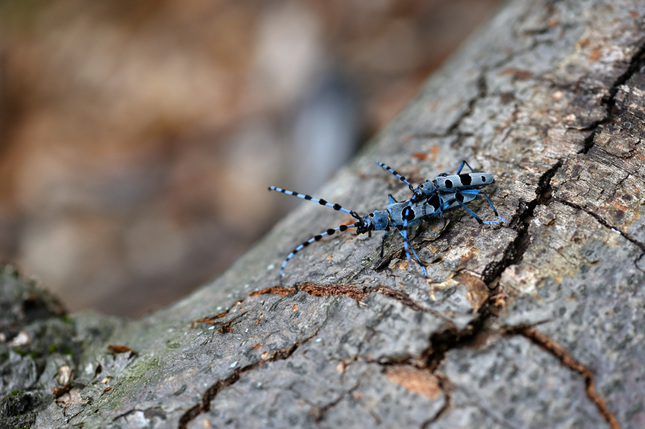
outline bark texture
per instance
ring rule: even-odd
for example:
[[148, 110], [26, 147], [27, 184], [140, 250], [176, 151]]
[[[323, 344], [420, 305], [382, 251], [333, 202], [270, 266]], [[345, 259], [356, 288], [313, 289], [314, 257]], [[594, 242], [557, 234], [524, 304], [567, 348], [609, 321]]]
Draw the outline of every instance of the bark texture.
[[[306, 202], [219, 278], [176, 304], [136, 321], [123, 321], [85, 313], [66, 319], [49, 310], [31, 318], [17, 316], [2, 327], [10, 333], [0, 345], [3, 419], [33, 427], [376, 427], [642, 427], [645, 423], [645, 318], [644, 139], [645, 133], [645, 3], [639, 0], [512, 1], [426, 84], [416, 99], [375, 139], [365, 152], [316, 195], [363, 213], [385, 207], [388, 193], [405, 200], [410, 192], [374, 163], [376, 159], [392, 166], [415, 183], [455, 169], [463, 158], [479, 170], [493, 173], [498, 181], [489, 195], [508, 224], [500, 227], [480, 225], [461, 209], [418, 229], [412, 244], [427, 264], [429, 279], [400, 257], [401, 240], [390, 240], [385, 270], [371, 269], [379, 253], [380, 233], [371, 238], [345, 233], [316, 243], [297, 255], [288, 266], [284, 287], [278, 285], [278, 268], [285, 255], [300, 242], [348, 219], [337, 212]], [[37, 326], [62, 325], [53, 335], [64, 347], [44, 347]], [[21, 279], [6, 271], [3, 288], [20, 288]], [[495, 218], [485, 202], [471, 205], [485, 219]], [[21, 329], [26, 339], [19, 353], [15, 344]], [[67, 365], [74, 376], [66, 379], [60, 370]]]

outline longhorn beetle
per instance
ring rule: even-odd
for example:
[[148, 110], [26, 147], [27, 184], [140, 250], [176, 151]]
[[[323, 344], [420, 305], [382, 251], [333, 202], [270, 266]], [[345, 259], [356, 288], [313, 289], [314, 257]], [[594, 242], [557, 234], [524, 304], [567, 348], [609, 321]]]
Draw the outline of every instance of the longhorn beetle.
[[[412, 198], [398, 203], [392, 195], [388, 195], [389, 203], [384, 210], [376, 210], [365, 216], [360, 216], [356, 211], [344, 209], [339, 203], [332, 204], [323, 199], [318, 199], [308, 195], [272, 186], [267, 190], [279, 192], [316, 203], [350, 215], [357, 220], [351, 224], [330, 228], [302, 243], [293, 250], [289, 254], [282, 263], [280, 270], [280, 283], [282, 283], [285, 268], [289, 261], [303, 248], [327, 235], [331, 236], [338, 231], [343, 232], [352, 228], [356, 229], [357, 234], [367, 233], [371, 235], [372, 231], [385, 231], [381, 244], [379, 261], [374, 266], [378, 266], [383, 258], [385, 241], [389, 235], [391, 229], [396, 229], [402, 236], [406, 258], [410, 260], [410, 250], [421, 267], [423, 274], [427, 276], [426, 270], [408, 239], [407, 228], [438, 215], [442, 215], [443, 211], [462, 206], [481, 223], [499, 223], [495, 221], [484, 222], [473, 212], [465, 204], [479, 197], [481, 187], [494, 182], [492, 175], [484, 173], [477, 173], [480, 177], [473, 181], [459, 175], [465, 161], [460, 166], [457, 176], [451, 176], [443, 173], [432, 181], [427, 180], [415, 188], [404, 177], [388, 166], [377, 161], [377, 164], [391, 173], [407, 185], [413, 194]], [[497, 212], [486, 195], [486, 197], [497, 215]], [[485, 177], [488, 182], [484, 184], [481, 177]]]
[[[475, 213], [469, 208], [465, 204], [475, 199], [478, 199], [480, 194], [486, 198], [494, 213], [502, 222], [506, 223], [506, 220], [499, 215], [491, 200], [481, 189], [483, 187], [495, 182], [494, 177], [488, 173], [477, 173], [465, 160], [461, 162], [456, 175], [450, 175], [446, 173], [442, 173], [433, 180], [427, 180], [419, 185], [416, 189], [401, 175], [390, 167], [382, 163], [377, 161], [377, 164], [394, 175], [400, 180], [408, 185], [409, 188], [413, 193], [410, 203], [421, 201], [422, 199], [432, 197], [436, 192], [444, 202], [444, 195], [454, 196], [456, 202], [454, 206], [460, 205], [481, 224], [499, 224], [499, 221], [484, 221]], [[460, 174], [465, 164], [471, 169], [471, 173]]]

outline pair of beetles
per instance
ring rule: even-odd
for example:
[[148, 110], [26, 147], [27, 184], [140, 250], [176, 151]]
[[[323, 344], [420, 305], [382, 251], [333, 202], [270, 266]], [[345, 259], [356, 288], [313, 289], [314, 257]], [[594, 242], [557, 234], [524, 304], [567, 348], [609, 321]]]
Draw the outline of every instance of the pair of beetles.
[[[443, 173], [431, 180], [427, 180], [415, 187], [404, 177], [387, 165], [377, 161], [377, 164], [406, 184], [412, 193], [412, 197], [407, 201], [398, 202], [389, 194], [389, 203], [384, 210], [376, 210], [364, 217], [352, 210], [348, 210], [337, 204], [332, 204], [323, 199], [318, 199], [311, 196], [272, 186], [268, 189], [317, 203], [348, 214], [357, 220], [354, 223], [328, 229], [297, 246], [284, 260], [280, 269], [280, 282], [282, 282], [286, 265], [299, 251], [310, 244], [338, 231], [342, 232], [352, 228], [356, 229], [357, 234], [385, 231], [381, 244], [380, 258], [375, 266], [379, 265], [383, 257], [385, 241], [393, 229], [402, 235], [406, 258], [410, 260], [410, 251], [421, 267], [423, 274], [427, 276], [426, 270], [409, 242], [407, 228], [437, 216], [441, 216], [445, 211], [459, 207], [463, 208], [481, 224], [499, 224], [499, 221], [484, 221], [465, 204], [484, 196], [500, 221], [507, 223], [498, 213], [491, 200], [481, 189], [495, 182], [492, 174], [476, 172], [466, 161], [462, 161], [455, 175]], [[470, 169], [470, 173], [461, 173], [465, 165]]]

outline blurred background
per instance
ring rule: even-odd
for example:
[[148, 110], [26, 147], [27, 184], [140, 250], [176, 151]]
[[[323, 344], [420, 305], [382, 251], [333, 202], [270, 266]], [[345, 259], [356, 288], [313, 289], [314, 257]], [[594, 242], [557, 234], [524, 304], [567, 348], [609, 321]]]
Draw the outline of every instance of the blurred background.
[[498, 0], [289, 0], [257, 1], [217, 0], [136, 0], [88, 1], [0, 0], [0, 260], [11, 262], [58, 294], [72, 311], [90, 307], [116, 315], [135, 316], [167, 304], [218, 274], [298, 201], [266, 191], [269, 183], [312, 194], [372, 135], [387, 123], [417, 91], [424, 80], [502, 2]]

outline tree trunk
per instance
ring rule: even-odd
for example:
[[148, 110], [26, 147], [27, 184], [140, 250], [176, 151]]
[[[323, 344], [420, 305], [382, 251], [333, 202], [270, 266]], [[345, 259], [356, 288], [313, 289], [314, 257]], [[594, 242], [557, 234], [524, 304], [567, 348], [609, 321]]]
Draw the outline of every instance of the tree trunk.
[[[376, 159], [393, 167], [415, 184], [456, 169], [463, 158], [476, 169], [496, 175], [489, 196], [508, 225], [482, 225], [460, 208], [413, 231], [412, 245], [427, 266], [428, 278], [424, 278], [418, 265], [401, 257], [401, 239], [389, 239], [384, 268], [372, 270], [380, 249], [381, 232], [357, 236], [349, 232], [321, 240], [295, 255], [287, 268], [283, 286], [277, 285], [280, 262], [297, 244], [350, 218], [307, 201], [219, 278], [174, 305], [138, 320], [125, 321], [88, 313], [62, 317], [55, 303], [8, 270], [3, 276], [6, 315], [2, 316], [1, 426], [62, 427], [374, 427], [642, 427], [645, 423], [645, 291], [644, 166], [645, 3], [640, 1], [512, 1], [427, 83], [417, 97], [361, 155], [316, 195], [363, 214], [386, 207], [388, 192], [405, 201], [411, 194], [399, 181], [374, 163]], [[485, 200], [468, 205], [485, 220], [496, 219]]]

